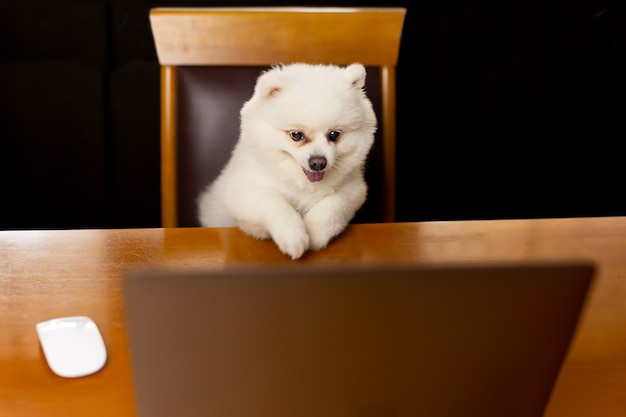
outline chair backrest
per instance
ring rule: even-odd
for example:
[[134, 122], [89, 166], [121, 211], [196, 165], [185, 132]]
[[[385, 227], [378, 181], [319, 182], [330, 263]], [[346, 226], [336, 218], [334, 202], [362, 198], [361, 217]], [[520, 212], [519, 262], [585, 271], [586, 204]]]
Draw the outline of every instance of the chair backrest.
[[244, 102], [251, 97], [256, 79], [262, 70], [277, 64], [299, 62], [344, 65], [359, 62], [368, 68], [366, 91], [373, 103], [379, 122], [376, 141], [366, 168], [366, 177], [370, 190], [367, 201], [355, 220], [389, 222], [395, 219], [396, 188], [395, 123], [395, 73], [405, 12], [405, 8], [367, 8], [262, 7], [254, 8], [159, 8], [150, 10], [150, 20], [161, 70], [161, 165], [162, 227], [196, 226], [196, 199], [201, 190], [219, 174], [238, 138], [239, 126], [239, 111]]

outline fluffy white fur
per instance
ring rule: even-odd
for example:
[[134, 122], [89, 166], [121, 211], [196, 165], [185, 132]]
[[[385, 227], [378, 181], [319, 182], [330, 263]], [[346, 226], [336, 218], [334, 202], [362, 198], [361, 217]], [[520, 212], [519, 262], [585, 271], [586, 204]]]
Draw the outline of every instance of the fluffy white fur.
[[366, 74], [365, 68], [359, 63], [343, 67], [324, 65], [293, 64], [275, 67], [261, 74], [257, 81], [253, 96], [242, 106], [240, 136], [229, 161], [219, 176], [199, 197], [198, 203], [200, 223], [206, 227], [238, 226], [244, 232], [258, 239], [272, 238], [282, 252], [294, 259], [301, 257], [305, 251], [324, 248], [330, 240], [342, 232], [366, 199], [367, 187], [363, 175], [364, 163], [374, 140], [376, 118], [371, 104], [363, 90]]

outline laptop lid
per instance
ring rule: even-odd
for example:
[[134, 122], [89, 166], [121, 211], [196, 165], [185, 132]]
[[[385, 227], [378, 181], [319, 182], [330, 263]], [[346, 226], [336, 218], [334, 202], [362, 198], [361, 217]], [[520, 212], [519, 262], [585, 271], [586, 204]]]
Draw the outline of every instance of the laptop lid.
[[125, 279], [126, 314], [137, 403], [140, 416], [302, 417], [515, 416], [542, 416], [576, 327], [592, 277], [593, 267], [586, 264], [558, 264], [531, 265], [449, 266], [391, 266], [263, 267], [202, 271], [136, 271]]

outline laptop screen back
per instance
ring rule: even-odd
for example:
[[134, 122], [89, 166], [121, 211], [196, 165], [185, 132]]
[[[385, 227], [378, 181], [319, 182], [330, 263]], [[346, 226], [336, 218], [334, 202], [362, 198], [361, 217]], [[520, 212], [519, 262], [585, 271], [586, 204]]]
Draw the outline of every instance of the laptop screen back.
[[592, 266], [579, 264], [538, 265], [452, 266], [369, 266], [247, 268], [206, 271], [143, 271], [130, 274], [126, 281], [127, 319], [138, 408], [141, 416], [299, 417], [512, 416], [542, 416], [577, 324], [592, 277]]

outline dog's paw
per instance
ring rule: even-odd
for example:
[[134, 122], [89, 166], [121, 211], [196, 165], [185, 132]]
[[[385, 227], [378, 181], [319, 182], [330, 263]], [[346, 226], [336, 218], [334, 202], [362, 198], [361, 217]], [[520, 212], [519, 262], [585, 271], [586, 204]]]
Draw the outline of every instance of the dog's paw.
[[281, 230], [272, 233], [272, 238], [281, 251], [282, 252], [288, 255], [293, 259], [298, 259], [309, 249], [310, 241], [309, 237], [304, 227], [296, 227], [292, 228], [281, 228]]
[[330, 219], [325, 216], [312, 215], [314, 213], [310, 213], [305, 218], [305, 225], [310, 239], [309, 248], [313, 250], [318, 250], [326, 247], [330, 241], [344, 229], [346, 225], [342, 223], [338, 224], [335, 219]]
[[334, 236], [334, 234], [323, 232], [318, 231], [314, 231], [310, 233], [310, 243], [309, 248], [312, 250], [317, 250], [325, 248]]

